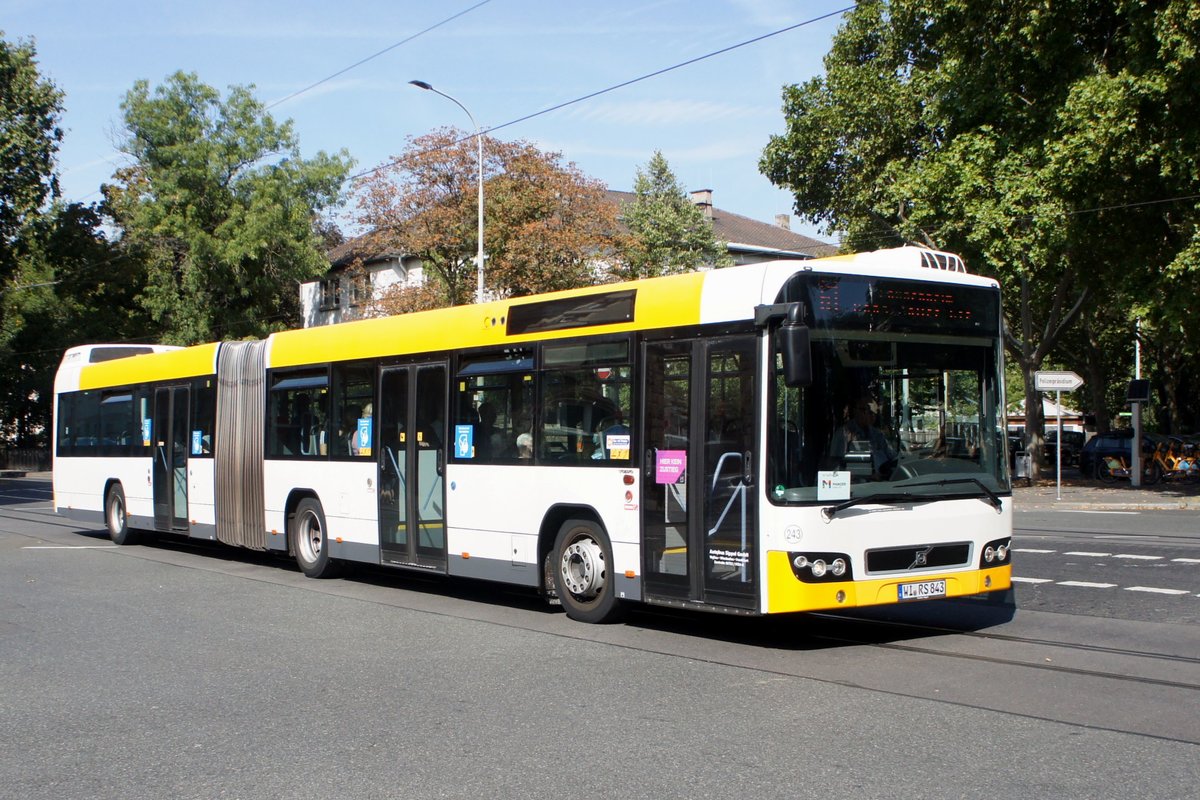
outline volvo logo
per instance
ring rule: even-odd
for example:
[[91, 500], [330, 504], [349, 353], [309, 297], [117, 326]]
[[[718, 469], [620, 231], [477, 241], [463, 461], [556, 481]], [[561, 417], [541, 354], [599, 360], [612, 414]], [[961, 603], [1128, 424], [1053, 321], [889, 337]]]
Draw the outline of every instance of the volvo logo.
[[928, 555], [933, 549], [932, 545], [923, 549], [915, 551], [913, 563], [909, 567], [910, 570], [928, 566]]

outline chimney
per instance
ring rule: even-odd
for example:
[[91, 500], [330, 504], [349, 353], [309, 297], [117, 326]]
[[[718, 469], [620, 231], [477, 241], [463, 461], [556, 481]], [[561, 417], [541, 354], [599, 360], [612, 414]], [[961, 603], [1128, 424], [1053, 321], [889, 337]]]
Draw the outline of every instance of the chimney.
[[712, 197], [713, 189], [702, 189], [696, 190], [690, 192], [690, 196], [694, 204], [699, 207], [704, 215], [706, 219], [712, 219], [713, 213]]
[[777, 226], [785, 230], [790, 230], [790, 214], [776, 214], [775, 218], [775, 222]]

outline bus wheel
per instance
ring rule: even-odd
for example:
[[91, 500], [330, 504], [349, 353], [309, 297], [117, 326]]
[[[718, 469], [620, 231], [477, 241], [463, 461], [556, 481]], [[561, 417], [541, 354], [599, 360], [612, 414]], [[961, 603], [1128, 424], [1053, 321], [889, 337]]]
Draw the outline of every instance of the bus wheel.
[[333, 577], [336, 573], [336, 565], [329, 555], [325, 518], [320, 502], [311, 498], [301, 500], [290, 520], [289, 533], [291, 544], [298, 566], [305, 575], [312, 578], [324, 578]]
[[581, 622], [602, 623], [615, 621], [620, 615], [622, 608], [616, 596], [611, 568], [612, 560], [611, 546], [603, 530], [593, 522], [582, 520], [569, 520], [564, 523], [556, 537], [554, 555], [556, 592], [568, 616]]
[[126, 501], [122, 486], [115, 483], [109, 490], [105, 499], [105, 518], [107, 530], [112, 541], [118, 545], [131, 545], [139, 543], [140, 539], [139, 532], [129, 529], [126, 508]]

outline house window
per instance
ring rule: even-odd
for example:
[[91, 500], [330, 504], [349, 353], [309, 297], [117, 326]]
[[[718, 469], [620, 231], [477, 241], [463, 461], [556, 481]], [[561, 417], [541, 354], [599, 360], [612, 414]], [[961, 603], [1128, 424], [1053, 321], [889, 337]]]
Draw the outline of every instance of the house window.
[[336, 277], [322, 279], [320, 282], [320, 309], [323, 311], [330, 311], [338, 308], [341, 304], [342, 295], [341, 291], [340, 278]]

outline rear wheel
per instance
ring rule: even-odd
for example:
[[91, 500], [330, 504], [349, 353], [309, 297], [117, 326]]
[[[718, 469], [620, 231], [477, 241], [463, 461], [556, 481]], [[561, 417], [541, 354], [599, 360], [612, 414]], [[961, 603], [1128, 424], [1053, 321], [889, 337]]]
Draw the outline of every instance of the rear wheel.
[[126, 501], [122, 485], [114, 484], [108, 491], [105, 501], [105, 516], [106, 526], [111, 540], [117, 545], [134, 545], [140, 542], [140, 533], [129, 528], [126, 507]]
[[579, 621], [593, 623], [616, 622], [623, 610], [616, 596], [612, 570], [612, 548], [607, 536], [598, 524], [585, 520], [569, 520], [564, 523], [556, 537], [553, 560], [556, 592], [568, 616]]
[[1107, 483], [1111, 483], [1117, 480], [1106, 457], [1098, 457], [1095, 464], [1096, 477], [1100, 480]]
[[337, 572], [337, 564], [330, 558], [326, 530], [326, 524], [322, 506], [318, 500], [311, 498], [301, 500], [290, 520], [289, 535], [294, 555], [298, 566], [305, 575], [312, 578], [325, 578], [334, 577]]

